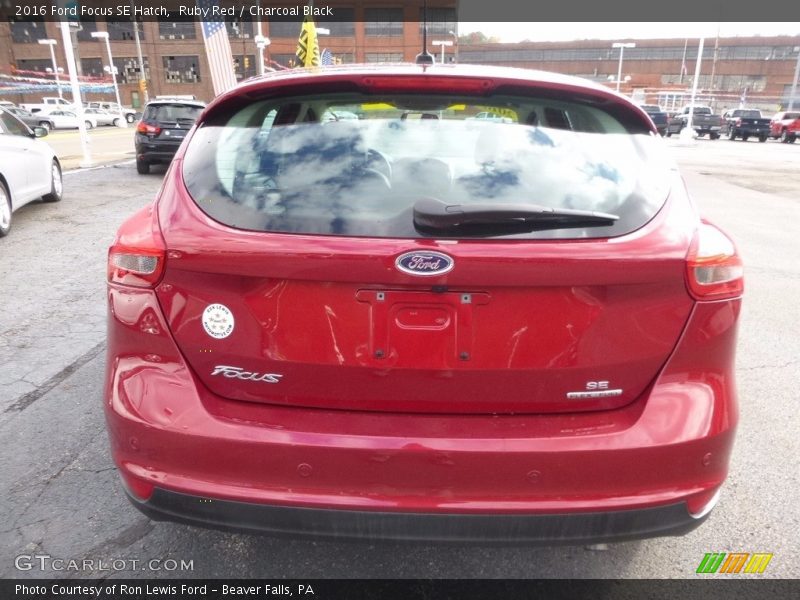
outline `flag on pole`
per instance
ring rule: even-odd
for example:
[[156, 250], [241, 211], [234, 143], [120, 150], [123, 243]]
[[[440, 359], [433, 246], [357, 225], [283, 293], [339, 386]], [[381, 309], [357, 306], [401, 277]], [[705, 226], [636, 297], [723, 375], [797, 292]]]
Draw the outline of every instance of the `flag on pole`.
[[300, 65], [305, 67], [314, 66], [320, 66], [320, 51], [315, 27], [313, 19], [309, 16], [305, 16], [303, 22], [296, 52]]
[[325, 48], [321, 54], [321, 66], [330, 66], [334, 64], [333, 56], [329, 49]]
[[[218, 95], [236, 86], [236, 79], [234, 71], [232, 52], [226, 28], [224, 22], [218, 21], [203, 21], [202, 26], [203, 36], [210, 69], [214, 94]], [[204, 9], [204, 14], [212, 14], [213, 7], [219, 6], [218, 0], [197, 0], [197, 7]]]

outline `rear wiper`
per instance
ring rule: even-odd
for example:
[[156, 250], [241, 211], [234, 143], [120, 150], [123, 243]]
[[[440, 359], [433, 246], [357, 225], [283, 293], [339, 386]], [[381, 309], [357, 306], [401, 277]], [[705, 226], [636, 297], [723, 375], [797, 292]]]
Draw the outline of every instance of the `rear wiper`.
[[554, 208], [524, 204], [495, 204], [487, 203], [465, 204], [449, 204], [433, 198], [422, 198], [415, 203], [413, 209], [414, 226], [421, 232], [432, 232], [451, 231], [455, 233], [471, 235], [498, 235], [554, 229], [611, 226], [620, 218], [616, 215], [593, 211]]

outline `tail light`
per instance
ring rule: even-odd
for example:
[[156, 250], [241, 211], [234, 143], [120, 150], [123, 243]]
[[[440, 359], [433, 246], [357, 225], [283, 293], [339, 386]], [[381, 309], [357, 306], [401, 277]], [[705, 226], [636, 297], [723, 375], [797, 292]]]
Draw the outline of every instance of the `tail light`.
[[137, 126], [137, 132], [142, 134], [151, 135], [157, 135], [161, 132], [161, 128], [156, 126], [150, 125], [144, 122], [140, 122]]
[[693, 297], [699, 300], [717, 300], [737, 297], [742, 295], [744, 286], [743, 277], [743, 264], [733, 242], [720, 230], [711, 224], [703, 222], [698, 229], [687, 256], [687, 279], [689, 290]]
[[120, 227], [116, 238], [108, 253], [107, 276], [109, 282], [128, 286], [153, 288], [158, 283], [163, 273], [166, 255], [166, 248], [152, 206], [146, 207], [135, 214]]
[[735, 123], [737, 127], [742, 125], [742, 120], [741, 118], [737, 118], [736, 123]]

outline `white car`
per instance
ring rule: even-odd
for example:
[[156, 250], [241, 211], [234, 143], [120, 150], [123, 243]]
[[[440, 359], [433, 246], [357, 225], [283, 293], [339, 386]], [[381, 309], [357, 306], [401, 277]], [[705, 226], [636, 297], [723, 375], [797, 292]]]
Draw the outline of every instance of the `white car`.
[[45, 142], [36, 138], [47, 135], [46, 129], [38, 127], [32, 132], [24, 123], [0, 107], [0, 237], [7, 235], [12, 224], [12, 213], [23, 205], [40, 198], [47, 202], [59, 202], [62, 198], [63, 188], [61, 166], [52, 148]]
[[117, 113], [112, 113], [106, 110], [97, 108], [85, 108], [84, 113], [85, 117], [91, 117], [95, 119], [97, 126], [103, 126], [110, 125], [119, 126], [124, 119], [125, 118]]
[[[79, 118], [75, 112], [63, 110], [56, 110], [51, 112], [47, 116], [53, 121], [55, 129], [66, 128], [79, 128]], [[96, 127], [98, 123], [94, 115], [88, 114], [84, 114], [84, 120], [86, 128], [89, 129]]]

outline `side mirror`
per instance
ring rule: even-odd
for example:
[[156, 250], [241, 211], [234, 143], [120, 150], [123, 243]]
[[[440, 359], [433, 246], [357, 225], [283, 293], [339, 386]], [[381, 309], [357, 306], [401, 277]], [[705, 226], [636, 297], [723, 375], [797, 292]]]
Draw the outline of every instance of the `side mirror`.
[[39, 138], [44, 137], [48, 135], [48, 131], [45, 127], [37, 126], [33, 128], [34, 136], [35, 138]]

